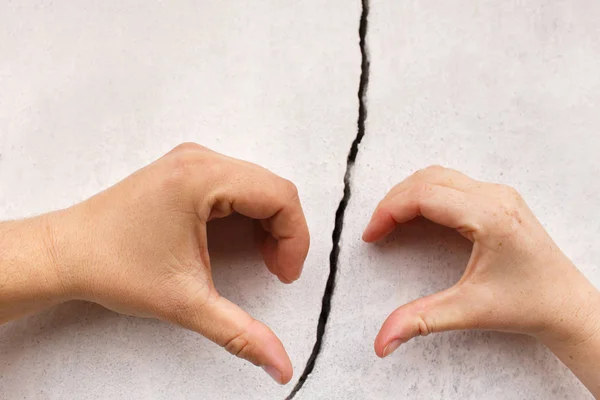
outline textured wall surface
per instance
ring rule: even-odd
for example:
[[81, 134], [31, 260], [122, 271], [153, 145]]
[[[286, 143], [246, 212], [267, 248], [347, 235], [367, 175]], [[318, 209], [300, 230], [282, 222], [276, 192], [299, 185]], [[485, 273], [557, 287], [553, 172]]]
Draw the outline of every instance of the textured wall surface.
[[[297, 183], [314, 241], [302, 280], [286, 287], [267, 271], [256, 251], [252, 251], [248, 225], [214, 227], [210, 237], [216, 284], [221, 293], [270, 326], [285, 344], [296, 372], [302, 370], [313, 347], [324, 286], [328, 275], [328, 261], [335, 210], [339, 202], [348, 149], [355, 135], [357, 79], [360, 73], [360, 57], [355, 26], [360, 14], [360, 5], [336, 1], [322, 7], [318, 1], [291, 2], [265, 1], [255, 4], [243, 1], [159, 2], [133, 1], [93, 2], [65, 1], [45, 5], [30, 1], [0, 4], [0, 219], [16, 218], [68, 206], [109, 186], [183, 142], [194, 141], [231, 156], [256, 162]], [[262, 370], [236, 358], [200, 336], [163, 323], [120, 316], [95, 306], [75, 302], [0, 328], [0, 398], [103, 399], [284, 398], [292, 388], [276, 386]]]
[[[297, 183], [312, 234], [312, 247], [301, 281], [286, 287], [267, 272], [250, 243], [249, 225], [241, 221], [217, 222], [209, 235], [218, 290], [272, 327], [286, 346], [296, 371], [291, 385], [279, 388], [259, 369], [233, 357], [198, 335], [163, 323], [121, 316], [91, 304], [70, 303], [0, 327], [0, 399], [284, 399], [300, 376], [313, 348], [329, 264], [336, 210], [343, 193], [347, 154], [357, 133], [361, 49], [359, 45], [360, 1], [196, 1], [148, 2], [131, 0], [116, 2], [1, 2], [0, 7], [0, 219], [18, 218], [68, 206], [102, 190], [184, 141], [195, 141], [232, 156], [258, 163]], [[582, 384], [543, 347], [528, 337], [486, 332], [450, 332], [413, 340], [384, 361], [376, 358], [372, 343], [384, 318], [399, 305], [447, 287], [459, 279], [469, 255], [470, 244], [455, 233], [427, 223], [408, 223], [380, 245], [365, 245], [359, 238], [377, 202], [393, 185], [416, 170], [434, 163], [456, 168], [478, 179], [515, 185], [559, 245], [595, 284], [600, 287], [600, 156], [600, 3], [592, 0], [470, 1], [371, 0], [365, 53], [370, 59], [366, 128], [350, 181], [352, 193], [347, 206], [331, 313], [316, 366], [297, 395], [298, 399], [576, 399], [589, 397]]]

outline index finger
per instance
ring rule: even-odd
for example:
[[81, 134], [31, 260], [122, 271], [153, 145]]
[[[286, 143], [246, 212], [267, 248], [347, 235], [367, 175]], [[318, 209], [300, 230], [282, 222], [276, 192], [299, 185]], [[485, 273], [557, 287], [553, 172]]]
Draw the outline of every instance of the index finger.
[[397, 225], [407, 222], [421, 215], [431, 221], [457, 230], [473, 242], [475, 233], [481, 231], [481, 224], [484, 218], [482, 207], [477, 200], [474, 195], [443, 186], [428, 184], [418, 184], [407, 188], [393, 196], [385, 198], [376, 209], [369, 224], [365, 230], [362, 238], [367, 242], [374, 242], [381, 239], [391, 233]]
[[251, 218], [261, 220], [263, 227], [268, 233], [260, 247], [265, 262], [270, 271], [279, 277], [282, 282], [291, 283], [300, 277], [310, 244], [310, 238], [307, 224], [296, 186], [290, 182], [257, 165], [236, 160], [231, 160], [232, 164], [226, 176], [224, 185], [217, 188], [213, 206], [222, 210], [222, 214], [227, 215], [234, 211]]

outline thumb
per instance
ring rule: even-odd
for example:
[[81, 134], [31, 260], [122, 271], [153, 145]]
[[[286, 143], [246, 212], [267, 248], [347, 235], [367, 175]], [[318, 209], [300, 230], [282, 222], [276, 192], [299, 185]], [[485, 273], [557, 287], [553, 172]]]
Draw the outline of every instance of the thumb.
[[278, 384], [286, 384], [291, 380], [293, 372], [291, 362], [280, 340], [266, 325], [252, 317], [241, 308], [225, 298], [218, 295], [189, 314], [181, 323], [187, 328], [197, 332], [223, 347], [232, 354], [263, 368]]
[[376, 354], [380, 357], [386, 357], [394, 351], [402, 344], [417, 336], [426, 336], [430, 333], [470, 328], [475, 326], [467, 297], [458, 285], [446, 290], [414, 301], [398, 308], [392, 312], [383, 324], [374, 344]]

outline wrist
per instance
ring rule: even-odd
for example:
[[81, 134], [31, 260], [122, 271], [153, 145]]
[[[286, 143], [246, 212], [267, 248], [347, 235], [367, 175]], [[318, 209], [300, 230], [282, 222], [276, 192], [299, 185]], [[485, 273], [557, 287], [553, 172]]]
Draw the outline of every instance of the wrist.
[[55, 257], [51, 243], [50, 228], [48, 224], [47, 215], [23, 220], [7, 222], [0, 224], [0, 279], [3, 283], [0, 293], [0, 324], [66, 301], [64, 289], [56, 268]]
[[538, 335], [538, 339], [551, 349], [556, 348], [574, 348], [580, 345], [596, 338], [600, 339], [600, 293], [578, 270], [575, 276], [574, 283], [569, 286], [560, 304], [555, 311], [554, 315], [545, 330]]
[[45, 239], [47, 256], [51, 261], [53, 271], [56, 277], [56, 282], [62, 301], [77, 300], [90, 300], [86, 294], [89, 290], [89, 278], [87, 274], [90, 262], [88, 253], [89, 245], [84, 225], [88, 220], [81, 212], [80, 207], [76, 206], [71, 208], [44, 215], [47, 232]]
[[600, 398], [600, 382], [599, 378], [600, 364], [600, 292], [588, 281], [581, 275], [581, 281], [574, 294], [570, 296], [569, 303], [560, 313], [552, 329], [540, 337], [541, 341], [574, 373], [596, 398]]

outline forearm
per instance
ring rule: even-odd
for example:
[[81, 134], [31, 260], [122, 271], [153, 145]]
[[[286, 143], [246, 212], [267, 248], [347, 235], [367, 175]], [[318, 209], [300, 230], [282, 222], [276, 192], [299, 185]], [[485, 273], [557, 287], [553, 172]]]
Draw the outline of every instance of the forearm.
[[48, 215], [19, 221], [0, 222], [0, 325], [15, 319], [47, 308], [65, 301], [63, 294], [62, 285], [56, 269], [49, 231]]
[[591, 283], [586, 280], [580, 284], [572, 294], [573, 301], [571, 307], [565, 307], [566, 312], [558, 313], [557, 326], [552, 335], [539, 338], [580, 380], [590, 391], [595, 397], [600, 399], [600, 293]]
[[573, 346], [565, 344], [555, 344], [550, 347], [554, 354], [570, 369], [590, 391], [596, 398], [600, 399], [600, 331], [594, 337], [583, 343]]

